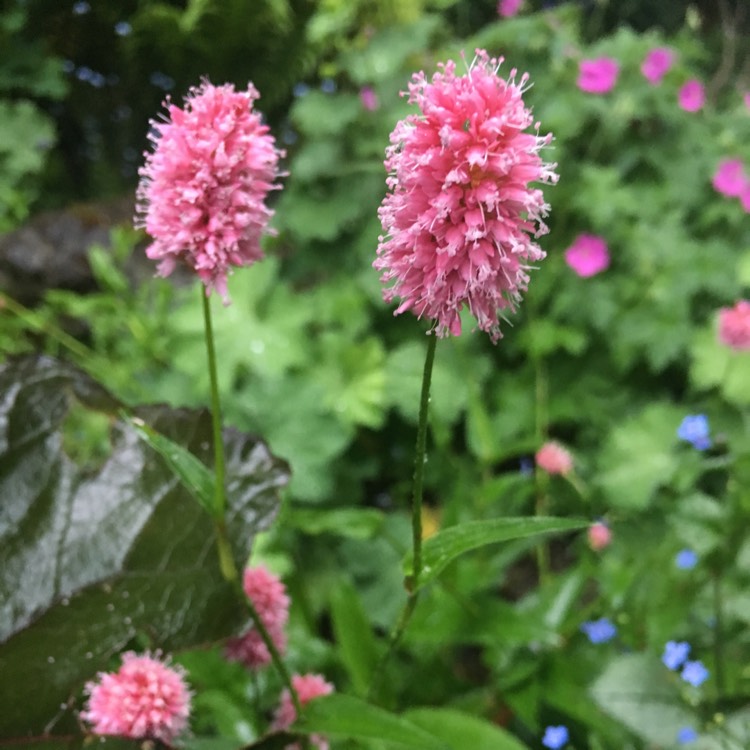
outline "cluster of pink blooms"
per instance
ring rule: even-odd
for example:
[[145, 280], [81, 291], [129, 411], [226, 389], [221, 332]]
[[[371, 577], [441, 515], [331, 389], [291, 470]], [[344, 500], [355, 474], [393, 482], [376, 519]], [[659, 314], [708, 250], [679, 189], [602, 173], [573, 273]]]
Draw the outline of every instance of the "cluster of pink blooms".
[[738, 197], [746, 213], [750, 213], [750, 180], [746, 174], [743, 162], [739, 159], [724, 159], [719, 164], [712, 180], [713, 187], [720, 193], [728, 197]]
[[565, 262], [578, 276], [586, 278], [593, 276], [607, 269], [610, 263], [610, 256], [606, 242], [602, 237], [588, 234], [579, 234], [572, 244], [564, 253]]
[[141, 181], [138, 188], [136, 226], [144, 228], [154, 241], [146, 250], [148, 257], [159, 261], [158, 272], [167, 277], [180, 261], [193, 269], [205, 284], [207, 293], [214, 289], [228, 302], [227, 276], [233, 267], [250, 265], [263, 257], [259, 240], [268, 230], [268, 222], [273, 212], [264, 204], [269, 191], [277, 187], [279, 151], [269, 130], [252, 106], [259, 93], [250, 83], [246, 91], [236, 91], [232, 85], [214, 86], [205, 82], [191, 90], [182, 109], [166, 100], [168, 116], [164, 122], [152, 121], [154, 150], [145, 154], [146, 162], [140, 170]]
[[[245, 568], [243, 579], [243, 590], [254, 607], [279, 653], [284, 653], [287, 644], [285, 630], [288, 619], [290, 601], [284, 585], [279, 578], [262, 566]], [[258, 630], [253, 627], [239, 637], [229, 639], [224, 650], [228, 659], [242, 663], [249, 669], [257, 669], [268, 665], [273, 659]]]
[[750, 301], [740, 299], [732, 308], [722, 308], [719, 312], [718, 338], [721, 343], [737, 351], [750, 351]]
[[400, 298], [396, 314], [411, 310], [415, 315], [433, 320], [437, 336], [461, 334], [460, 311], [467, 306], [481, 330], [488, 332], [494, 342], [501, 336], [497, 312], [514, 309], [528, 283], [530, 265], [546, 255], [530, 236], [536, 237], [548, 231], [543, 221], [549, 209], [541, 190], [529, 187], [531, 182], [556, 183], [555, 165], [543, 162], [538, 152], [551, 141], [551, 135], [523, 132], [535, 123], [522, 98], [528, 79], [525, 74], [517, 84], [514, 69], [506, 81], [496, 73], [502, 61], [490, 58], [485, 51], [479, 49], [466, 74], [458, 77], [454, 61], [447, 61], [429, 82], [423, 73], [416, 74], [409, 86], [409, 101], [418, 105], [421, 112], [399, 122], [391, 135], [386, 157], [388, 192], [378, 212], [385, 234], [380, 237], [374, 267], [382, 272], [381, 282], [395, 282], [382, 293], [387, 302]]
[[[584, 59], [579, 62], [579, 75], [577, 81], [578, 88], [585, 92], [595, 94], [605, 94], [612, 90], [616, 84], [620, 68], [618, 61], [613, 58], [605, 56], [593, 59]], [[676, 55], [669, 47], [658, 47], [649, 51], [641, 64], [641, 72], [651, 85], [659, 85], [674, 63]], [[696, 112], [703, 108], [705, 101], [705, 89], [702, 83], [696, 79], [691, 79], [682, 85], [678, 92], [678, 105], [687, 112]]]
[[157, 740], [170, 744], [186, 731], [190, 710], [191, 694], [185, 681], [182, 669], [148, 654], [139, 656], [132, 652], [123, 654], [121, 668], [116, 673], [99, 673], [97, 682], [88, 682], [84, 689], [89, 696], [85, 710], [81, 712], [81, 718], [91, 725], [92, 731], [99, 735], [111, 735], [128, 738]]
[[548, 441], [541, 446], [537, 451], [535, 457], [536, 466], [550, 474], [555, 474], [564, 475], [572, 471], [573, 467], [573, 458], [569, 451], [558, 443], [553, 441]]
[[[293, 675], [291, 681], [300, 703], [303, 707], [313, 699], [330, 694], [334, 691], [334, 686], [326, 681], [321, 675], [312, 674]], [[273, 719], [272, 729], [276, 731], [282, 731], [289, 728], [295, 721], [297, 717], [295, 708], [288, 689], [282, 692], [281, 698]], [[312, 743], [320, 750], [328, 750], [329, 745], [326, 739], [318, 734], [310, 737]], [[287, 750], [292, 750], [298, 746], [287, 746]]]
[[600, 551], [609, 545], [612, 539], [612, 533], [608, 525], [603, 522], [599, 521], [590, 526], [587, 533], [588, 541], [591, 548], [596, 551]]

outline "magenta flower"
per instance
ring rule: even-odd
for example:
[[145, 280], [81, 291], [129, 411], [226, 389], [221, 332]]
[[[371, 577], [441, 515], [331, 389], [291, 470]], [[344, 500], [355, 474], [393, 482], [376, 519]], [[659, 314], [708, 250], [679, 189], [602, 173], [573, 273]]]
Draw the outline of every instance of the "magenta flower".
[[145, 153], [146, 163], [139, 171], [141, 179], [137, 192], [136, 227], [145, 228], [154, 241], [146, 250], [148, 257], [159, 261], [158, 274], [168, 276], [180, 261], [193, 269], [204, 283], [208, 294], [214, 289], [228, 302], [226, 279], [233, 266], [248, 266], [263, 257], [260, 240], [273, 213], [265, 204], [268, 192], [279, 187], [273, 183], [279, 173], [277, 167], [282, 152], [276, 149], [274, 140], [252, 105], [259, 95], [251, 83], [245, 92], [237, 92], [232, 85], [214, 86], [204, 80], [202, 86], [191, 88], [183, 110], [167, 101], [168, 116], [164, 122], [152, 121], [154, 151]]
[[583, 60], [579, 61], [579, 75], [577, 81], [578, 88], [586, 93], [599, 94], [604, 94], [613, 89], [619, 73], [619, 64], [614, 58], [603, 57], [595, 59]]
[[543, 221], [549, 209], [540, 189], [531, 189], [530, 182], [555, 183], [554, 165], [543, 162], [538, 152], [553, 137], [523, 132], [535, 123], [522, 98], [528, 79], [525, 73], [517, 84], [514, 69], [506, 82], [496, 74], [501, 62], [480, 49], [466, 74], [457, 77], [453, 60], [442, 65], [429, 83], [423, 72], [415, 74], [409, 86], [409, 101], [418, 105], [421, 111], [399, 122], [391, 135], [385, 163], [390, 175], [387, 180], [389, 190], [378, 212], [384, 230], [373, 266], [382, 272], [381, 281], [395, 283], [382, 293], [386, 302], [401, 298], [395, 315], [410, 310], [417, 316], [432, 319], [437, 336], [461, 334], [460, 311], [466, 306], [476, 319], [480, 329], [489, 333], [494, 343], [501, 337], [497, 311], [514, 310], [528, 284], [530, 265], [546, 255], [532, 239], [549, 231]]
[[750, 181], [747, 181], [744, 185], [740, 194], [739, 198], [745, 212], [750, 214]]
[[716, 172], [712, 180], [712, 184], [717, 191], [729, 197], [739, 197], [742, 193], [747, 183], [743, 164], [740, 159], [725, 159], [720, 162]]
[[607, 246], [603, 238], [595, 235], [581, 234], [575, 240], [571, 246], [564, 253], [565, 262], [578, 276], [586, 278], [593, 276], [607, 269], [610, 263], [610, 257]]
[[750, 92], [746, 92], [743, 96], [743, 100], [747, 108], [750, 109]]
[[[334, 691], [334, 686], [326, 681], [320, 674], [307, 674], [305, 675], [293, 675], [291, 681], [299, 699], [299, 703], [303, 707], [313, 699], [330, 694]], [[272, 727], [273, 731], [282, 731], [289, 728], [296, 720], [297, 714], [288, 689], [284, 689], [281, 695], [280, 702], [275, 712]], [[328, 750], [329, 745], [326, 739], [320, 735], [312, 735], [310, 738], [314, 746], [321, 750]], [[298, 746], [287, 746], [287, 750]]]
[[589, 527], [587, 534], [589, 544], [592, 549], [599, 552], [610, 544], [612, 537], [612, 533], [609, 527], [605, 523], [600, 521], [595, 523]]
[[523, 3], [523, 0], [499, 0], [497, 7], [498, 15], [504, 18], [513, 17], [518, 13]]
[[721, 343], [737, 351], [745, 351], [750, 350], [750, 302], [746, 300], [739, 300], [732, 308], [722, 308], [719, 312], [719, 321], [718, 338]]
[[539, 448], [535, 456], [536, 465], [543, 470], [550, 474], [566, 474], [573, 470], [573, 458], [569, 451], [556, 442], [548, 441]]
[[[286, 648], [286, 636], [285, 629], [288, 619], [290, 601], [284, 585], [281, 580], [262, 566], [246, 568], [243, 577], [243, 586], [245, 593], [252, 603], [278, 651], [282, 654]], [[253, 627], [239, 637], [229, 639], [224, 650], [228, 659], [242, 663], [249, 669], [257, 669], [271, 663], [271, 655], [258, 630]]]
[[641, 66], [641, 71], [645, 78], [653, 85], [658, 85], [664, 76], [672, 67], [675, 57], [674, 52], [669, 48], [661, 47], [650, 50], [646, 56]]
[[88, 698], [86, 709], [81, 714], [81, 718], [92, 726], [93, 733], [100, 735], [111, 735], [134, 739], [146, 739], [157, 740], [170, 744], [186, 730], [189, 715], [191, 695], [184, 678], [184, 670], [146, 654], [139, 656], [132, 652], [126, 652], [122, 658], [122, 665], [117, 673], [99, 673], [97, 682], [88, 682], [85, 687]]
[[680, 89], [678, 93], [678, 99], [679, 105], [684, 111], [691, 112], [696, 112], [703, 108], [705, 100], [705, 92], [703, 84], [699, 80], [692, 79], [685, 83]]
[[363, 86], [360, 90], [359, 94], [360, 96], [360, 101], [364, 109], [368, 111], [376, 111], [379, 107], [379, 101], [377, 95], [371, 86]]

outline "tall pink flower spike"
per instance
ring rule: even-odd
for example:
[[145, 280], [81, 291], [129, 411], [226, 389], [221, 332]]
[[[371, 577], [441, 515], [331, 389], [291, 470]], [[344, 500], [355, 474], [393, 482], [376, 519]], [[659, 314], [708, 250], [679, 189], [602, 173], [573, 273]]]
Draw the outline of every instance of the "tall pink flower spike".
[[215, 86], [206, 81], [190, 90], [183, 110], [166, 100], [167, 116], [163, 122], [151, 121], [154, 151], [145, 153], [145, 164], [139, 171], [141, 179], [137, 192], [136, 226], [145, 229], [154, 240], [146, 250], [147, 256], [158, 261], [158, 274], [168, 276], [180, 261], [195, 271], [205, 285], [207, 294], [215, 289], [227, 303], [227, 276], [234, 266], [249, 266], [264, 256], [259, 243], [262, 235], [269, 232], [268, 222], [273, 213], [265, 204], [269, 191], [280, 187], [273, 182], [279, 176], [278, 161], [283, 152], [276, 149], [274, 140], [253, 105], [259, 94], [251, 83], [244, 92], [237, 92], [232, 85]]
[[434, 331], [439, 337], [461, 334], [460, 311], [466, 306], [477, 321], [478, 328], [489, 333], [493, 343], [501, 337], [497, 313], [514, 309], [527, 287], [531, 265], [546, 255], [532, 239], [549, 231], [543, 221], [549, 209], [540, 189], [530, 187], [530, 182], [556, 183], [555, 165], [543, 162], [538, 152], [552, 141], [552, 135], [524, 132], [535, 123], [522, 98], [529, 81], [525, 73], [517, 84], [515, 68], [506, 81], [497, 75], [502, 59], [491, 58], [481, 49], [464, 75], [458, 77], [453, 60], [440, 65], [430, 82], [422, 71], [414, 75], [408, 91], [409, 102], [418, 105], [420, 112], [399, 121], [391, 135], [385, 161], [388, 192], [378, 212], [384, 230], [373, 266], [381, 272], [381, 282], [393, 284], [383, 290], [384, 301], [401, 300], [395, 315], [409, 310], [434, 322]]
[[191, 695], [184, 678], [184, 671], [148, 654], [139, 656], [132, 652], [123, 653], [121, 669], [114, 673], [100, 673], [96, 682], [90, 682], [84, 687], [88, 697], [86, 709], [81, 714], [81, 718], [91, 725], [93, 733], [100, 735], [110, 735], [134, 739], [151, 739], [170, 744], [186, 731], [189, 716]]
[[[243, 590], [252, 603], [278, 651], [283, 654], [287, 643], [285, 629], [288, 619], [290, 601], [284, 585], [279, 578], [262, 566], [246, 568], [243, 575]], [[241, 636], [229, 639], [226, 645], [225, 653], [228, 659], [242, 663], [249, 669], [257, 669], [265, 666], [271, 662], [271, 655], [257, 629], [252, 628]]]

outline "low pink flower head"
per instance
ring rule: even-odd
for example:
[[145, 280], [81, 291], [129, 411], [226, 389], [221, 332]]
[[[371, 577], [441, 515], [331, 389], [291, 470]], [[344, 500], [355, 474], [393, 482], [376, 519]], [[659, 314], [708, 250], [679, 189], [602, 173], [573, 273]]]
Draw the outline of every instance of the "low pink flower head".
[[653, 85], [658, 85], [666, 74], [672, 67], [675, 57], [674, 53], [670, 48], [660, 47], [649, 51], [644, 60], [641, 66], [641, 71], [645, 78]]
[[579, 75], [577, 81], [578, 88], [586, 93], [599, 94], [608, 93], [615, 85], [619, 72], [619, 63], [614, 58], [602, 57], [594, 59], [583, 60], [579, 61]]
[[721, 343], [737, 351], [745, 351], [750, 350], [750, 301], [740, 300], [732, 308], [722, 308], [719, 312], [719, 321], [718, 338]]
[[[307, 674], [305, 675], [293, 675], [291, 681], [299, 700], [299, 704], [303, 707], [313, 699], [333, 693], [334, 686], [326, 681], [320, 674]], [[288, 729], [296, 720], [297, 714], [288, 689], [284, 689], [281, 695], [280, 702], [275, 712], [272, 727], [273, 731], [282, 731]], [[329, 745], [326, 739], [320, 735], [312, 735], [310, 738], [314, 746], [321, 750], [328, 750]], [[298, 746], [287, 746], [286, 750], [290, 750]]]
[[363, 86], [360, 90], [359, 94], [361, 103], [364, 109], [371, 112], [377, 110], [379, 107], [379, 101], [377, 95], [371, 86]]
[[[290, 601], [284, 585], [281, 580], [262, 566], [245, 569], [243, 577], [243, 589], [252, 603], [278, 651], [284, 653], [287, 643], [285, 630], [288, 619]], [[271, 655], [258, 630], [253, 627], [242, 635], [228, 640], [225, 649], [225, 653], [228, 659], [242, 663], [249, 669], [257, 669], [265, 666], [271, 662]]]
[[603, 238], [595, 235], [581, 234], [575, 240], [571, 246], [564, 253], [565, 262], [577, 275], [584, 278], [593, 276], [607, 269], [610, 263], [610, 255], [606, 244]]
[[508, 80], [498, 77], [499, 60], [479, 49], [466, 74], [458, 77], [453, 60], [441, 65], [430, 81], [420, 71], [409, 85], [409, 101], [419, 106], [420, 111], [399, 122], [391, 135], [386, 157], [388, 192], [378, 212], [385, 233], [380, 238], [374, 267], [382, 272], [381, 282], [395, 282], [382, 293], [386, 302], [401, 299], [395, 315], [411, 310], [415, 315], [433, 320], [437, 336], [461, 334], [460, 311], [466, 306], [495, 343], [501, 336], [497, 312], [515, 308], [528, 284], [530, 266], [546, 255], [532, 239], [549, 231], [543, 221], [549, 209], [541, 190], [529, 187], [532, 182], [555, 183], [554, 165], [543, 162], [538, 152], [551, 141], [551, 135], [523, 132], [535, 124], [522, 99], [529, 78], [525, 73], [517, 84], [513, 69]]
[[274, 140], [252, 105], [259, 95], [251, 83], [245, 92], [237, 92], [232, 85], [214, 86], [204, 80], [203, 85], [190, 89], [183, 110], [166, 100], [168, 112], [165, 122], [151, 121], [154, 151], [145, 153], [146, 162], [139, 172], [141, 179], [137, 192], [136, 226], [145, 229], [154, 240], [146, 251], [148, 257], [159, 261], [158, 274], [168, 276], [180, 261], [193, 269], [205, 284], [207, 293], [214, 289], [228, 302], [226, 280], [233, 267], [250, 265], [263, 257], [260, 240], [273, 213], [264, 203], [269, 191], [278, 187], [274, 182], [278, 175], [278, 159], [284, 153], [276, 149]]
[[720, 162], [712, 180], [712, 184], [717, 191], [729, 197], [739, 197], [745, 188], [747, 181], [744, 170], [744, 165], [740, 159], [725, 159]]
[[549, 441], [540, 447], [535, 456], [535, 460], [538, 467], [550, 474], [567, 474], [573, 469], [573, 459], [571, 453], [556, 442]]
[[684, 111], [691, 112], [696, 112], [703, 108], [705, 101], [705, 90], [703, 85], [699, 80], [692, 79], [685, 83], [680, 89], [678, 93], [678, 99], [679, 105]]
[[498, 15], [504, 18], [512, 17], [517, 15], [523, 3], [523, 0], [499, 0], [497, 7]]
[[745, 212], [750, 214], [750, 181], [747, 181], [744, 185], [740, 193], [739, 198]]
[[610, 544], [612, 537], [612, 533], [609, 527], [604, 522], [596, 522], [589, 527], [587, 534], [589, 544], [592, 549], [596, 551], [602, 550]]
[[132, 652], [126, 652], [122, 658], [122, 665], [117, 673], [99, 673], [98, 681], [86, 683], [85, 691], [88, 695], [87, 706], [80, 717], [91, 726], [93, 733], [100, 735], [112, 735], [126, 738], [159, 740], [169, 745], [186, 730], [190, 709], [191, 695], [184, 678], [184, 672], [180, 667], [172, 666], [148, 654], [139, 656]]

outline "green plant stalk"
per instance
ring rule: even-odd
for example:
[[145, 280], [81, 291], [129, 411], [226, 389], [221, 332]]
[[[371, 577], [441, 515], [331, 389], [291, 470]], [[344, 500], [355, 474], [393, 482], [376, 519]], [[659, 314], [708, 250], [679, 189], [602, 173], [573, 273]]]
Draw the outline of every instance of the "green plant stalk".
[[214, 505], [214, 513], [216, 518], [223, 522], [226, 509], [226, 504], [224, 484], [225, 478], [225, 461], [222, 432], [222, 422], [213, 331], [211, 318], [210, 301], [201, 283], [200, 288], [203, 307], [205, 333], [211, 392], [211, 410], [213, 429], [215, 486]]
[[723, 600], [721, 586], [720, 571], [716, 570], [713, 574], [712, 579], [714, 614], [715, 619], [714, 634], [714, 658], [715, 664], [717, 699], [720, 706], [723, 699], [725, 690], [724, 669], [723, 630]]
[[388, 646], [375, 668], [368, 695], [372, 695], [376, 690], [385, 666], [398, 645], [408, 625], [417, 603], [419, 592], [419, 580], [422, 570], [422, 509], [424, 468], [431, 381], [437, 340], [437, 336], [433, 334], [429, 337], [423, 373], [417, 433], [412, 491], [412, 557], [413, 565], [411, 574], [406, 577], [405, 584], [408, 594], [407, 601], [390, 636]]
[[[535, 370], [536, 436], [538, 447], [545, 441], [547, 429], [547, 414], [548, 392], [546, 372], [543, 360], [538, 356], [534, 357]], [[548, 492], [549, 478], [545, 473], [536, 471], [536, 491], [535, 516], [547, 516], [549, 511]], [[537, 543], [536, 552], [537, 565], [540, 583], [544, 583], [549, 578], [550, 570], [550, 562], [549, 549], [546, 542], [542, 539]]]

